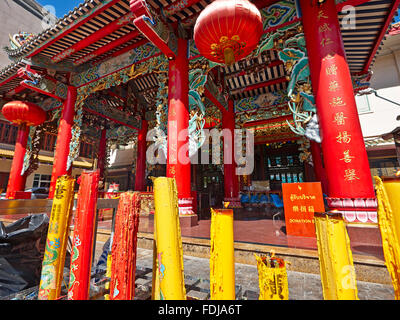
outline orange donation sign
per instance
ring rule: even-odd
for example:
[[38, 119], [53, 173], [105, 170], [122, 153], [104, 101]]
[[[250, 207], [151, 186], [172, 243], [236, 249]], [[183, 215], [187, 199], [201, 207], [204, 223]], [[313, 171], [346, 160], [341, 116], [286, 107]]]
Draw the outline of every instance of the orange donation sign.
[[287, 236], [288, 235], [300, 236], [307, 237], [315, 237], [314, 212], [325, 212], [322, 190], [320, 182], [313, 182], [311, 183], [283, 183], [282, 187]]

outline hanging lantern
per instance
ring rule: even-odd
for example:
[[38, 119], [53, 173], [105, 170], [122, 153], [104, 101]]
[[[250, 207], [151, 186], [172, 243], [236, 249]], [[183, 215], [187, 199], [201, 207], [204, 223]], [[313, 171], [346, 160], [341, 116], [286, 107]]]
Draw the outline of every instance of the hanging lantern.
[[38, 106], [32, 103], [19, 101], [13, 101], [4, 105], [1, 111], [6, 119], [13, 123], [18, 125], [18, 130], [14, 153], [14, 155], [9, 177], [6, 195], [6, 199], [16, 199], [27, 196], [25, 195], [17, 194], [25, 189], [26, 175], [23, 174], [24, 161], [29, 133], [29, 126], [36, 126], [41, 124], [46, 120], [47, 116], [46, 112]]
[[200, 14], [196, 22], [194, 29], [194, 40], [197, 48], [204, 57], [214, 62], [220, 63], [224, 63], [229, 66], [249, 55], [257, 46], [263, 33], [263, 27], [261, 14], [255, 5], [246, 0], [216, 0], [206, 7]]
[[27, 126], [37, 126], [43, 123], [47, 119], [47, 115], [45, 111], [41, 108], [35, 104], [28, 102], [17, 101], [13, 101], [5, 104], [2, 109], [2, 112], [5, 118], [9, 121], [15, 124], [20, 125], [24, 124]]

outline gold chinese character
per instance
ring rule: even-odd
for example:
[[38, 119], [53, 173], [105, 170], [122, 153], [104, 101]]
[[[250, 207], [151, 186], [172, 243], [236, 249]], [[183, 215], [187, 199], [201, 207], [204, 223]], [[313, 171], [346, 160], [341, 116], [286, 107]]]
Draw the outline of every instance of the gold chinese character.
[[62, 183], [57, 183], [56, 185], [55, 194], [55, 198], [59, 200], [63, 198], [64, 192], [66, 191], [66, 187], [61, 184]]
[[322, 25], [320, 25], [318, 31], [319, 29], [319, 33], [326, 32], [326, 31], [330, 31], [332, 30], [329, 25], [326, 22]]
[[347, 163], [351, 163], [353, 161], [351, 160], [355, 158], [355, 157], [350, 155], [350, 150], [345, 150], [343, 153], [343, 158], [339, 160], [345, 161], [343, 162]]
[[321, 20], [321, 18], [326, 18], [324, 19], [329, 18], [324, 14], [323, 10], [319, 10], [319, 11], [317, 16], [318, 20]]
[[323, 38], [320, 43], [322, 47], [326, 47], [325, 46], [333, 43], [333, 42], [328, 36], [327, 38]]
[[308, 212], [314, 213], [315, 211], [314, 206], [308, 206]]
[[322, 60], [322, 61], [334, 59], [335, 57], [335, 53], [333, 52], [331, 52], [327, 54]]
[[335, 117], [333, 122], [335, 122], [338, 126], [341, 125], [345, 125], [345, 119], [347, 119], [347, 117], [345, 117], [343, 112], [339, 112], [335, 114]]
[[293, 206], [293, 212], [299, 212], [299, 207], [297, 206]]
[[345, 181], [350, 181], [359, 180], [359, 179], [356, 174], [356, 170], [354, 169], [347, 169], [346, 171], [345, 169], [345, 173], [344, 177]]
[[326, 68], [326, 74], [329, 75], [337, 75], [337, 71], [338, 67], [334, 64], [330, 65], [330, 66]]
[[336, 80], [332, 80], [329, 84], [329, 88], [327, 89], [331, 92], [334, 92], [338, 90], [339, 88], [339, 84]]
[[351, 135], [346, 131], [342, 131], [344, 132], [340, 132], [338, 136], [336, 138], [338, 143], [345, 143], [347, 144], [351, 142]]
[[301, 206], [300, 211], [303, 212], [307, 212], [307, 210], [306, 206]]
[[334, 97], [330, 103], [330, 105], [334, 107], [340, 106], [344, 106], [347, 104], [343, 101], [342, 97], [335, 97], [335, 99]]

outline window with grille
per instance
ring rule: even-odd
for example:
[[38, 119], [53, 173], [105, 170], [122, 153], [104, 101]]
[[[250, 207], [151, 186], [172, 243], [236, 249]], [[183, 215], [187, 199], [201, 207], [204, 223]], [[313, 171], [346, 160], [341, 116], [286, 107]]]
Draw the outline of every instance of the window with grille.
[[31, 187], [36, 188], [34, 187], [48, 188], [50, 187], [51, 177], [51, 175], [49, 175], [35, 174], [34, 177], [33, 186]]

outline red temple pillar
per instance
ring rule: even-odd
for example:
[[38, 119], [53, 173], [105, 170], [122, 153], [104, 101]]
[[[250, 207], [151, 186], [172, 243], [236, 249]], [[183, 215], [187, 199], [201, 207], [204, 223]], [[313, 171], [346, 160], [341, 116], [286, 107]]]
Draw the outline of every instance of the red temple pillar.
[[148, 128], [148, 122], [143, 118], [141, 129], [138, 134], [137, 151], [136, 171], [135, 178], [135, 191], [145, 191], [145, 181], [146, 165], [146, 161], [147, 141], [146, 140]]
[[106, 152], [107, 144], [107, 136], [106, 138], [107, 129], [105, 128], [104, 127], [101, 131], [101, 135], [99, 143], [98, 156], [97, 168], [99, 169], [99, 174], [100, 180], [104, 179], [105, 165]]
[[312, 156], [314, 172], [316, 180], [316, 181], [321, 182], [322, 189], [324, 194], [329, 194], [329, 187], [323, 162], [322, 157], [322, 152], [320, 144], [314, 141], [310, 141], [310, 148]]
[[335, 4], [335, 0], [327, 0], [321, 4], [316, 1], [300, 0], [303, 17], [303, 25], [308, 55], [313, 89], [319, 121], [324, 162], [329, 185], [329, 196], [328, 203], [330, 208], [339, 210], [350, 215], [354, 221], [357, 213], [357, 220], [365, 222], [370, 218], [370, 212], [376, 209], [375, 196], [369, 164], [362, 133], [356, 105], [350, 71], [347, 63]]
[[49, 198], [52, 199], [53, 198], [56, 185], [56, 182], [59, 177], [68, 173], [67, 168], [67, 164], [70, 148], [70, 144], [72, 137], [72, 133], [71, 129], [73, 125], [73, 121], [75, 113], [75, 107], [77, 96], [77, 90], [74, 86], [69, 86], [66, 100], [64, 102], [59, 127], [57, 139], [56, 147], [54, 155], [54, 161], [51, 181], [49, 194]]
[[[232, 99], [228, 99], [228, 112], [223, 112], [222, 123], [223, 129], [228, 129], [231, 134], [232, 139], [230, 144], [224, 141], [224, 201], [230, 203], [228, 207], [231, 208], [236, 207], [240, 207], [239, 189], [238, 178], [236, 174], [235, 154], [234, 149], [234, 136], [235, 124], [234, 103]], [[225, 156], [229, 152], [232, 160], [231, 163], [227, 163]]]
[[22, 175], [21, 174], [23, 167], [29, 133], [29, 127], [25, 124], [21, 124], [18, 128], [17, 139], [16, 141], [14, 155], [7, 187], [6, 196], [7, 199], [15, 199], [16, 192], [20, 191], [24, 191], [26, 182], [26, 174]]
[[179, 211], [180, 215], [189, 215], [194, 214], [193, 205], [193, 198], [191, 195], [191, 166], [189, 156], [189, 139], [188, 135], [189, 113], [189, 102], [188, 93], [189, 89], [188, 60], [188, 41], [184, 39], [178, 39], [178, 54], [176, 58], [169, 61], [169, 88], [168, 97], [169, 101], [168, 116], [168, 137], [167, 172], [167, 177], [175, 178], [177, 187], [179, 202]]

